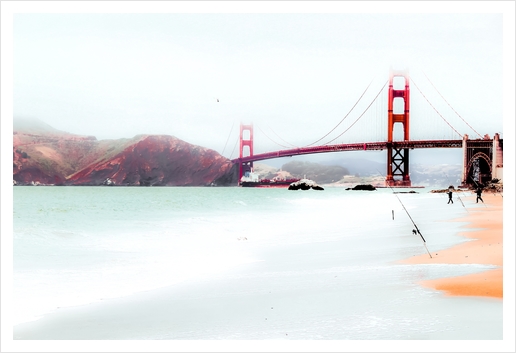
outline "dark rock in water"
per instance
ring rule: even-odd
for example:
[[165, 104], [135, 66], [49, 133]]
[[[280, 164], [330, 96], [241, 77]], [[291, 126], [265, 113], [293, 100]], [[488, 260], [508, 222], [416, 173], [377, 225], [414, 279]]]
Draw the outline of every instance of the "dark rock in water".
[[352, 188], [348, 188], [345, 190], [358, 190], [373, 191], [377, 189], [372, 185], [370, 184], [359, 184]]
[[290, 184], [288, 188], [288, 190], [296, 190], [303, 189], [301, 188], [305, 186], [303, 186], [300, 184], [296, 182], [291, 184]]
[[301, 190], [309, 190], [311, 187], [310, 186], [305, 184], [301, 184], [300, 187]]
[[316, 190], [324, 190], [321, 186], [317, 185], [314, 181], [306, 179], [302, 179], [289, 185], [288, 190], [300, 190], [298, 189], [305, 190], [313, 189]]

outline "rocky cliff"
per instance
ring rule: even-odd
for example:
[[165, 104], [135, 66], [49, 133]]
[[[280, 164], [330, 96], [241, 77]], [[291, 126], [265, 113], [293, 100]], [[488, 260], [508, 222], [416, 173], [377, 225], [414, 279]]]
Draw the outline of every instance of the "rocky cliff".
[[129, 139], [107, 140], [98, 140], [94, 137], [73, 135], [47, 127], [43, 129], [35, 129], [33, 124], [30, 129], [15, 124], [13, 135], [13, 183], [20, 185], [40, 184], [49, 185], [105, 185], [138, 186], [202, 186], [211, 185], [224, 186], [237, 184], [237, 167], [229, 160], [212, 150], [188, 143], [172, 136], [162, 135], [142, 135]]

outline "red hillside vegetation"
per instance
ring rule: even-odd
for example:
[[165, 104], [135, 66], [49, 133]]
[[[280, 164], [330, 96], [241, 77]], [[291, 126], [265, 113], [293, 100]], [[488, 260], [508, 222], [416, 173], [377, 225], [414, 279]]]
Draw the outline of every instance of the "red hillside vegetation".
[[138, 186], [194, 186], [217, 185], [237, 185], [237, 167], [230, 161], [213, 150], [190, 144], [172, 136], [162, 135], [140, 135], [131, 139], [101, 140], [91, 137], [70, 134], [47, 127], [43, 132], [18, 128], [15, 123], [13, 135], [13, 183], [20, 185], [42, 184], [47, 185], [105, 185]]

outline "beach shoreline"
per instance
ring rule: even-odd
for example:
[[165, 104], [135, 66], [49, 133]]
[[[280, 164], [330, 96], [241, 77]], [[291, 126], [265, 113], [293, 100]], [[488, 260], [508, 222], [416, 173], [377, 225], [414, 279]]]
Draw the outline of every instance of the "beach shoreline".
[[[135, 245], [140, 246], [152, 239], [168, 257], [176, 247], [192, 256], [207, 248], [210, 252], [234, 245], [238, 255], [258, 260], [227, 268], [223, 271], [188, 277], [186, 281], [174, 285], [115, 298], [108, 298], [86, 305], [60, 308], [36, 320], [14, 326], [11, 336], [17, 345], [43, 340], [143, 340], [289, 340], [379, 340], [502, 339], [503, 303], [498, 299], [482, 297], [446, 297], [439, 292], [419, 286], [416, 281], [478, 272], [478, 267], [491, 270], [497, 266], [460, 266], [392, 265], [396, 261], [423, 253], [420, 240], [410, 235], [411, 225], [405, 215], [391, 219], [391, 208], [400, 207], [389, 191], [375, 194], [346, 194], [346, 218], [342, 218], [342, 194], [335, 190], [334, 197], [304, 196], [301, 203], [285, 203], [285, 212], [266, 211], [262, 213], [279, 231], [272, 236], [264, 234], [262, 229], [252, 228], [246, 233], [247, 241], [239, 240], [240, 232], [229, 233], [225, 226], [217, 232], [220, 236], [191, 237], [207, 228], [201, 223], [187, 223], [186, 230], [191, 229], [183, 238], [170, 240], [170, 235], [137, 238]], [[465, 221], [453, 222], [467, 214], [459, 202], [448, 206], [443, 195], [415, 194], [405, 196], [407, 206], [413, 210], [418, 222], [429, 225], [424, 228], [431, 251], [441, 250], [462, 241], [457, 234], [464, 229]], [[169, 262], [159, 262], [158, 274], [169, 277], [181, 270]], [[111, 243], [106, 255], [114, 256], [111, 244], [122, 246], [129, 237], [121, 231], [119, 241]], [[362, 215], [366, 205], [377, 221], [364, 225], [359, 217], [369, 218], [371, 214]], [[243, 219], [237, 226], [247, 225], [248, 216], [256, 217], [256, 208], [246, 212], [242, 211]], [[474, 199], [463, 200], [470, 211], [490, 207], [474, 204]], [[228, 211], [213, 218], [227, 220], [233, 219], [233, 213]], [[206, 257], [205, 265], [210, 265], [219, 259]], [[254, 200], [259, 205], [263, 198], [258, 194]], [[309, 217], [298, 217], [304, 209]], [[315, 210], [318, 222], [313, 224]], [[212, 230], [217, 222], [208, 224]], [[175, 220], [174, 225], [181, 225], [180, 220]], [[138, 234], [146, 234], [143, 227]], [[153, 255], [162, 254], [156, 250]]]
[[499, 266], [499, 268], [463, 276], [426, 280], [418, 282], [421, 286], [444, 292], [447, 296], [477, 296], [503, 299], [503, 198], [501, 194], [489, 194], [482, 195], [484, 202], [483, 206], [479, 201], [478, 207], [473, 208], [466, 205], [475, 203], [476, 196], [462, 196], [469, 214], [465, 217], [454, 221], [467, 222], [466, 229], [459, 234], [471, 240], [446, 249], [431, 253], [432, 259], [426, 254], [414, 256], [398, 262], [404, 264], [482, 264]]

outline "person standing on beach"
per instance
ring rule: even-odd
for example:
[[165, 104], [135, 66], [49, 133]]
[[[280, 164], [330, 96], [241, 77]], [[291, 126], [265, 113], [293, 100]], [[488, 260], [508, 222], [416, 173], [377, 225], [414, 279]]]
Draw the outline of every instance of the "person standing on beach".
[[448, 190], [448, 195], [449, 197], [448, 204], [451, 202], [453, 204], [452, 196], [453, 190], [453, 186], [450, 186]]
[[481, 203], [484, 203], [482, 197], [481, 199], [482, 190], [479, 186], [476, 191], [477, 196], [476, 201], [477, 204], [479, 200], [483, 202]]

